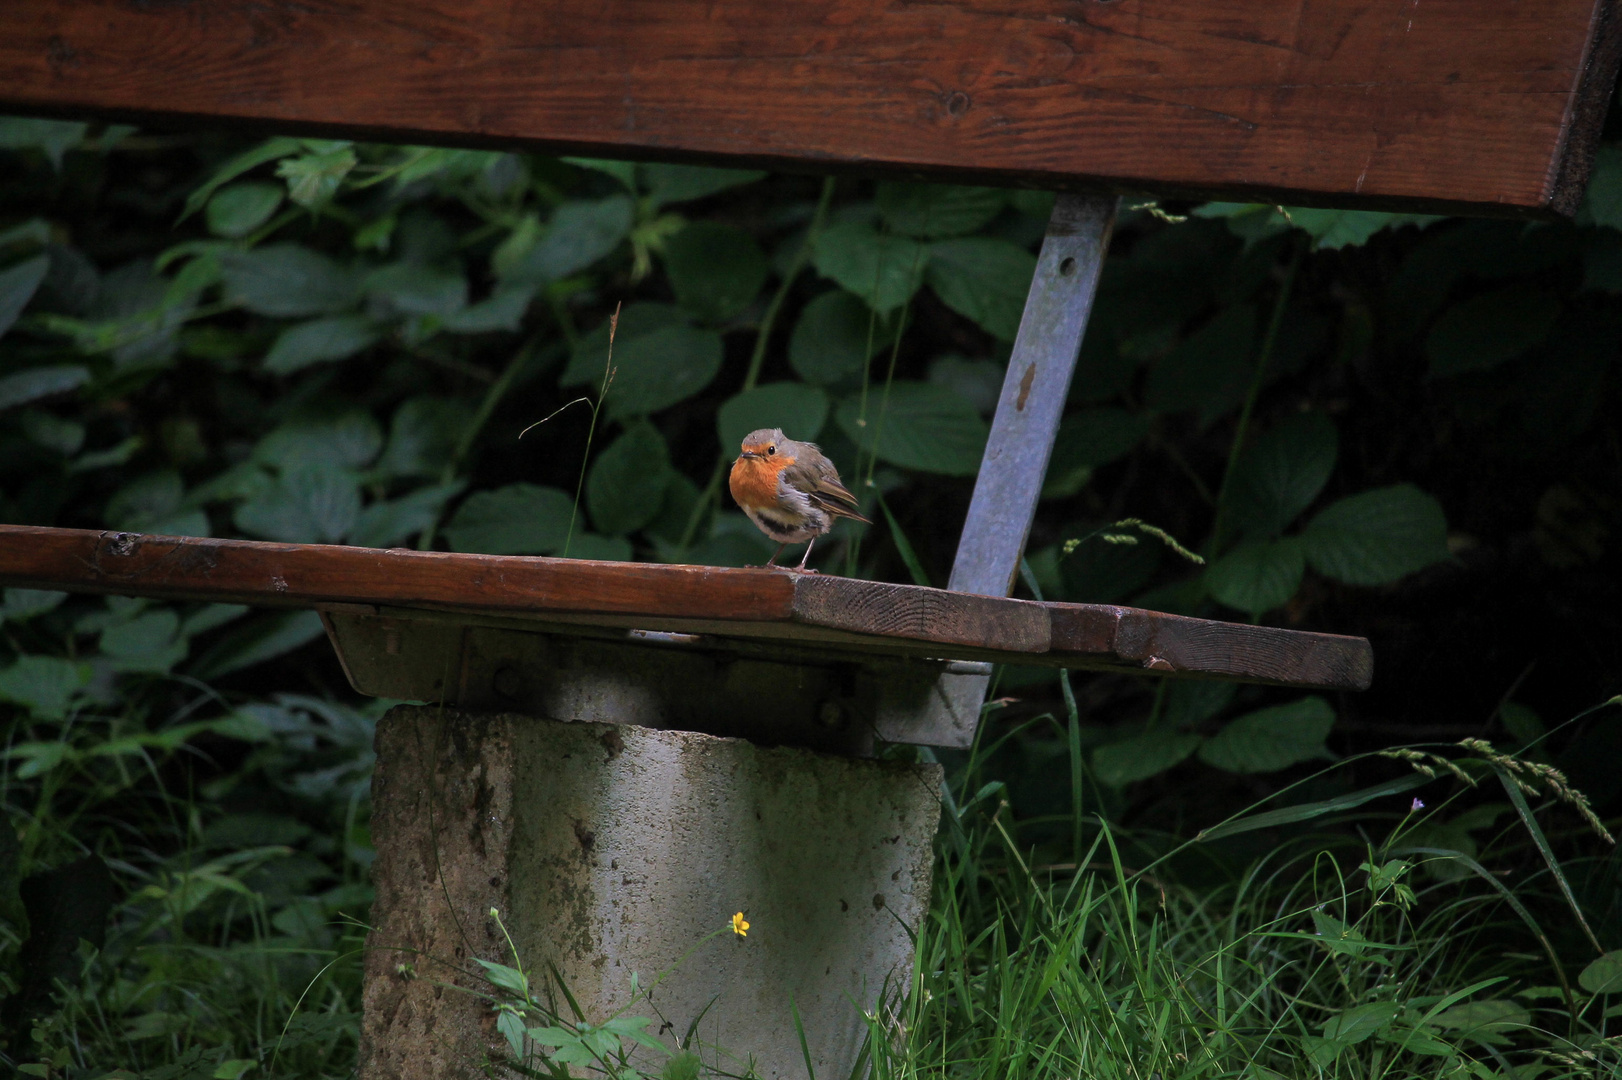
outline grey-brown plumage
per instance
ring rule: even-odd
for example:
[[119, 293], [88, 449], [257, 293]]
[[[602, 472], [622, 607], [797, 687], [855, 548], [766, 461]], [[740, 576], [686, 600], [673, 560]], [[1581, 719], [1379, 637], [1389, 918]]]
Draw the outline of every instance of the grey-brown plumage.
[[788, 439], [780, 429], [759, 429], [744, 438], [741, 452], [729, 475], [729, 489], [741, 508], [766, 535], [779, 542], [779, 547], [767, 564], [772, 566], [786, 544], [805, 542], [808, 546], [799, 568], [803, 571], [815, 538], [828, 532], [836, 518], [843, 517], [870, 523], [856, 511], [857, 499], [840, 481], [837, 470], [815, 444]]

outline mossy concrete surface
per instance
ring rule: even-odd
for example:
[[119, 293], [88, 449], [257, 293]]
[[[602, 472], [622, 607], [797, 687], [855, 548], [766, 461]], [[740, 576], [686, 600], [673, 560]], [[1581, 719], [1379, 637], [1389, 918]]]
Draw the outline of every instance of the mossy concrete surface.
[[[399, 705], [378, 726], [373, 818], [375, 900], [367, 960], [360, 1075], [363, 1080], [475, 1077], [507, 1053], [487, 1001], [465, 991], [489, 991], [472, 958], [514, 963], [490, 908], [499, 908], [534, 984], [567, 1017], [571, 1011], [546, 974], [554, 967], [590, 1022], [628, 1006], [627, 1015], [648, 1015], [666, 1043], [684, 1036], [695, 1019], [704, 1058], [740, 1074], [750, 1061], [765, 1080], [805, 1077], [805, 1065], [789, 1002], [797, 1005], [817, 1075], [848, 1076], [863, 1036], [857, 1005], [868, 1008], [904, 984], [912, 959], [909, 937], [926, 913], [940, 786], [939, 767], [845, 758], [685, 732]], [[726, 933], [698, 945], [741, 910], [750, 924], [747, 937]], [[636, 972], [643, 994], [632, 1000], [631, 973]]]

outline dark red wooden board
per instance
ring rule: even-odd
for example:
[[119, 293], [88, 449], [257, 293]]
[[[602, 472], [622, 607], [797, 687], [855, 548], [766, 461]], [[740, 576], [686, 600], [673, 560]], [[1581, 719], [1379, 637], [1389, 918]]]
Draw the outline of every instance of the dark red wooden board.
[[339, 132], [387, 140], [536, 146], [613, 156], [716, 160], [965, 177], [1054, 188], [1085, 186], [1307, 203], [1570, 214], [1577, 205], [1615, 74], [1620, 40], [1606, 0], [604, 0], [3, 0], [0, 4], [0, 108], [71, 115], [256, 121], [280, 131]]
[[1128, 668], [1169, 675], [1216, 677], [1326, 688], [1365, 689], [1372, 678], [1372, 653], [1366, 639], [1193, 619], [1109, 605], [1048, 604], [772, 569], [745, 569], [389, 550], [327, 545], [301, 545], [0, 525], [0, 585], [88, 592], [350, 611], [431, 612], [434, 618], [563, 629], [613, 626], [694, 632], [779, 643], [786, 656], [801, 648], [1096, 669]]

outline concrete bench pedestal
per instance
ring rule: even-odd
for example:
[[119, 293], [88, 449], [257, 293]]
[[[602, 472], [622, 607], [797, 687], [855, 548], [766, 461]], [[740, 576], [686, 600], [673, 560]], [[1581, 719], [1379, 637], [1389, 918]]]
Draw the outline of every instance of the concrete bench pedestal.
[[939, 767], [847, 758], [694, 733], [399, 705], [379, 723], [373, 816], [376, 891], [367, 959], [360, 1078], [370, 1080], [484, 1076], [483, 1063], [507, 1053], [487, 1001], [437, 984], [487, 990], [472, 957], [513, 963], [506, 942], [488, 910], [498, 907], [537, 988], [553, 964], [591, 1022], [603, 1020], [629, 1001], [633, 970], [644, 989], [696, 942], [742, 910], [751, 924], [747, 939], [726, 934], [701, 946], [628, 1014], [650, 1016], [671, 1045], [698, 1015], [703, 1057], [737, 1073], [751, 1060], [763, 1079], [805, 1076], [789, 1002], [797, 1004], [818, 1076], [849, 1076], [864, 1033], [857, 1009], [904, 985], [913, 958], [909, 937], [926, 915], [940, 788]]

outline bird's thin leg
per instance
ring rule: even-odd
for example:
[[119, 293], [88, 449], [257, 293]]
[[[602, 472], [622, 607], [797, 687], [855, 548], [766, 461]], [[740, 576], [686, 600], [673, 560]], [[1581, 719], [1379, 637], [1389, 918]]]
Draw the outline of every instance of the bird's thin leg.
[[798, 569], [804, 572], [807, 568], [807, 563], [812, 546], [814, 545], [815, 537], [813, 537], [807, 544], [805, 551]]
[[775, 566], [775, 559], [780, 555], [787, 545], [786, 543], [780, 543], [779, 547], [764, 565], [767, 566]]

